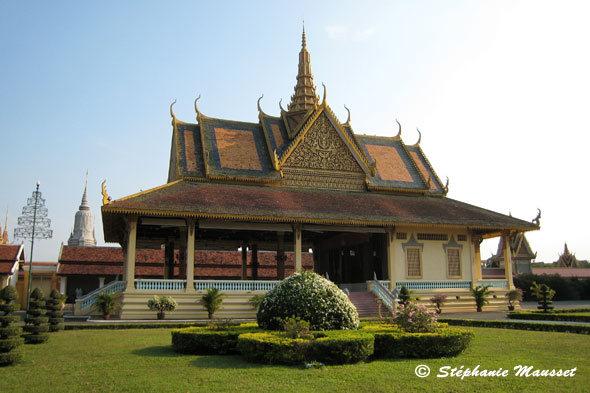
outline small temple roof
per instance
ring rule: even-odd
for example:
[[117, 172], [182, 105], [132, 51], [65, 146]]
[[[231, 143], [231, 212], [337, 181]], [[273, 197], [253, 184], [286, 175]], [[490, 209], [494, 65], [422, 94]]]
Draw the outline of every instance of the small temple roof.
[[13, 274], [17, 268], [19, 262], [25, 262], [24, 245], [16, 245], [0, 244], [0, 274]]

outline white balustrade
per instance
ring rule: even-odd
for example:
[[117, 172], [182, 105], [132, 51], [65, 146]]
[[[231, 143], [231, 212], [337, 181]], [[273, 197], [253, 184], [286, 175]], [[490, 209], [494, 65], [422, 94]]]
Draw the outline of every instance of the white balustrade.
[[135, 287], [137, 290], [152, 291], [175, 291], [184, 290], [186, 285], [186, 280], [148, 279], [135, 279]]
[[103, 293], [108, 294], [112, 294], [121, 291], [125, 289], [126, 281], [113, 281], [104, 286], [97, 289], [81, 297], [76, 299], [76, 301], [81, 303], [80, 309], [83, 310], [88, 308], [94, 305], [98, 300], [99, 296]]
[[199, 280], [194, 282], [196, 290], [205, 290], [214, 287], [221, 291], [268, 291], [274, 288], [281, 281], [265, 281], [243, 280]]
[[489, 279], [485, 280], [480, 280], [476, 283], [480, 286], [489, 286], [493, 288], [507, 288], [507, 283], [506, 279]]
[[408, 289], [417, 290], [445, 289], [470, 289], [471, 281], [444, 280], [440, 280], [438, 281], [397, 281], [396, 286], [399, 290], [404, 284]]

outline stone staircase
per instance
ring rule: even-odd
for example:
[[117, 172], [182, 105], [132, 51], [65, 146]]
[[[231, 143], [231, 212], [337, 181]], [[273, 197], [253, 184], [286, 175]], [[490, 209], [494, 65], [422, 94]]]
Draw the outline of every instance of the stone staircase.
[[[360, 318], [373, 317], [378, 317], [378, 307], [375, 295], [371, 292], [364, 291], [366, 292], [350, 292], [349, 298], [356, 308]], [[383, 306], [382, 311], [387, 311]]]

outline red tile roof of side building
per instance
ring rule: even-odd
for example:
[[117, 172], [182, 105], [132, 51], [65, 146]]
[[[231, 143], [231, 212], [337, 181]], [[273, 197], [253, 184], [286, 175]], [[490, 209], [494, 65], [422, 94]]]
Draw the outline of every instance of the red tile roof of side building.
[[0, 245], [0, 274], [6, 274], [10, 275], [14, 273], [18, 267], [18, 262], [24, 262], [24, 245]]
[[[58, 275], [122, 275], [124, 256], [121, 248], [111, 247], [85, 247], [63, 246], [59, 261]], [[200, 250], [195, 252], [195, 278], [218, 277], [237, 278], [241, 277], [241, 252], [235, 251], [206, 251]], [[161, 277], [163, 273], [164, 263], [164, 250], [154, 250], [142, 249], [136, 251], [136, 276]], [[275, 253], [261, 251], [258, 255], [258, 277], [276, 277], [276, 268]], [[303, 267], [309, 269], [313, 268], [313, 258], [311, 254], [303, 253], [302, 258]], [[293, 270], [293, 253], [286, 253], [286, 274], [290, 274]], [[251, 253], [248, 255], [248, 275], [251, 276]], [[178, 274], [178, 267], [175, 267], [175, 274]], [[178, 264], [178, 251], [175, 255]]]
[[532, 267], [532, 273], [538, 275], [544, 274], [551, 275], [558, 275], [562, 277], [567, 277], [590, 278], [590, 268], [538, 268]]

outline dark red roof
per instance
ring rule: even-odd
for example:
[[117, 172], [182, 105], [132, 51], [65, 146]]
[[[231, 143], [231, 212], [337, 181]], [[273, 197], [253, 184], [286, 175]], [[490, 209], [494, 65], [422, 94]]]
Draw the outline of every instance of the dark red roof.
[[[66, 276], [71, 275], [88, 275], [109, 276], [122, 275], [124, 256], [121, 248], [109, 247], [91, 247], [63, 246], [59, 262], [58, 275]], [[241, 252], [235, 251], [195, 251], [195, 278], [241, 278]], [[164, 270], [164, 250], [153, 250], [141, 249], [136, 251], [136, 269], [135, 273], [137, 277], [162, 277]], [[258, 276], [262, 278], [276, 278], [276, 264], [274, 252], [258, 252]], [[311, 269], [313, 265], [313, 258], [312, 254], [302, 253], [302, 263], [304, 268]], [[287, 253], [286, 268], [286, 274], [293, 273], [293, 253]], [[248, 275], [251, 276], [251, 254], [249, 251], [248, 260]], [[179, 273], [179, 266], [175, 266], [175, 274]], [[178, 251], [175, 258], [178, 265]]]
[[314, 223], [326, 224], [391, 226], [401, 224], [447, 225], [487, 229], [513, 229], [526, 230], [539, 229], [535, 224], [444, 197], [410, 196], [386, 194], [374, 192], [352, 192], [310, 189], [298, 189], [283, 187], [253, 186], [177, 181], [149, 191], [115, 201], [102, 207], [105, 238], [106, 242], [117, 241], [118, 231], [113, 214], [137, 214], [182, 217], [222, 218], [235, 220]]
[[544, 274], [551, 275], [558, 275], [562, 277], [571, 277], [586, 278], [590, 278], [590, 268], [538, 268], [532, 267], [532, 273], [538, 275]]
[[24, 245], [0, 245], [0, 274], [10, 274], [14, 273], [15, 265], [20, 261], [24, 261]]

